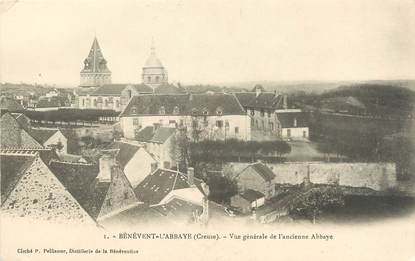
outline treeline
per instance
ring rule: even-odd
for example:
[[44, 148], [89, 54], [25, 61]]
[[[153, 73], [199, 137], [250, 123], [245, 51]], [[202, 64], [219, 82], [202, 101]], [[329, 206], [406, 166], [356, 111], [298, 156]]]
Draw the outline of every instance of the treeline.
[[41, 122], [50, 122], [54, 123], [59, 122], [73, 123], [74, 122], [98, 122], [101, 117], [118, 117], [119, 112], [112, 110], [85, 109], [70, 109], [66, 108], [64, 109], [53, 110], [47, 111], [29, 111], [31, 110], [24, 111], [24, 114], [32, 120], [32, 121], [40, 123]]

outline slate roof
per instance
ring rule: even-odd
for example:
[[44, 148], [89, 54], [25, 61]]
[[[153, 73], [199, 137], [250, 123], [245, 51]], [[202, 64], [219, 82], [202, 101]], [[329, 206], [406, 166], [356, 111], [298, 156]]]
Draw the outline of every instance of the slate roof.
[[[110, 72], [108, 68], [101, 49], [98, 42], [97, 38], [95, 37], [87, 58], [86, 59], [90, 64], [89, 68], [85, 68], [81, 71], [82, 73], [86, 72], [87, 73], [96, 72], [100, 72], [109, 73]], [[105, 65], [101, 65], [104, 61]]]
[[233, 94], [237, 97], [237, 98], [241, 105], [245, 108], [255, 108], [274, 109], [278, 109], [281, 105], [282, 100], [282, 96], [276, 94], [272, 92], [261, 92], [257, 97], [255, 92], [237, 92]]
[[92, 217], [96, 218], [98, 215], [110, 185], [110, 182], [99, 182], [95, 179], [98, 175], [99, 171], [98, 165], [86, 164], [82, 164], [54, 161], [53, 161], [50, 164], [50, 169], [65, 187], [78, 202]]
[[142, 142], [149, 142], [154, 135], [154, 127], [152, 126], [146, 126], [146, 127], [139, 131], [136, 136], [136, 140]]
[[260, 163], [255, 163], [251, 165], [252, 168], [263, 177], [266, 181], [270, 181], [274, 179], [275, 177], [275, 175], [272, 170], [265, 165], [266, 164]]
[[176, 171], [164, 169], [159, 168], [153, 173], [147, 176], [134, 190], [138, 198], [139, 198], [144, 202], [153, 205], [158, 204], [170, 191], [178, 189], [186, 188], [190, 187], [187, 181], [187, 175]]
[[1, 173], [1, 203], [2, 205], [8, 196], [25, 173], [26, 169], [32, 164], [35, 158], [34, 156], [12, 155], [3, 155], [3, 153], [0, 157]]
[[158, 127], [150, 141], [151, 142], [163, 144], [164, 143], [174, 134], [176, 129], [175, 128], [165, 127]]
[[245, 199], [249, 202], [252, 202], [258, 199], [265, 197], [266, 196], [262, 193], [255, 190], [250, 189], [246, 189], [240, 196]]
[[121, 96], [123, 90], [128, 87], [133, 87], [137, 92], [142, 93], [152, 93], [153, 89], [150, 87], [146, 85], [142, 84], [106, 84], [98, 88], [89, 95], [94, 96]]
[[119, 150], [116, 156], [116, 159], [123, 169], [135, 154], [139, 150], [144, 148], [138, 145], [136, 145], [124, 142], [114, 142], [105, 148], [108, 149], [117, 149]]
[[151, 207], [163, 216], [186, 217], [192, 217], [192, 214], [197, 210], [200, 215], [203, 211], [203, 207], [181, 199], [175, 198], [165, 204]]
[[36, 106], [38, 108], [44, 108], [55, 107], [59, 107], [66, 106], [66, 102], [67, 104], [69, 102], [66, 97], [56, 96], [52, 97], [44, 97], [39, 100]]
[[155, 87], [153, 92], [156, 94], [185, 94], [186, 92], [187, 91], [183, 88], [179, 86], [176, 86], [172, 84], [163, 84], [156, 87]]
[[[122, 113], [121, 112], [120, 117], [144, 115], [214, 115], [218, 115], [218, 111], [220, 111], [221, 115], [244, 115], [246, 114], [243, 108], [239, 103], [235, 96], [231, 94], [225, 94], [221, 93], [219, 94], [197, 94], [155, 95], [141, 95], [133, 97]], [[162, 108], [164, 109], [164, 113], [162, 113]]]
[[277, 119], [278, 119], [280, 123], [282, 128], [295, 128], [294, 125], [294, 119], [296, 119], [296, 123], [297, 123], [296, 127], [298, 128], [303, 127], [308, 127], [308, 117], [306, 113], [304, 112], [278, 112], [277, 115]]
[[43, 144], [57, 132], [60, 130], [54, 129], [56, 130], [50, 129], [39, 129], [33, 128], [29, 130], [28, 129], [28, 133], [35, 139], [40, 143]]

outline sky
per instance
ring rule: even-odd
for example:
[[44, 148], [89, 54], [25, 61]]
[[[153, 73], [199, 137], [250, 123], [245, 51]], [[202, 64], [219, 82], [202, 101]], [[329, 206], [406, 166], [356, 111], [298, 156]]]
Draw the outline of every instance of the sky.
[[141, 81], [141, 69], [150, 52], [151, 41], [154, 37], [156, 53], [168, 71], [170, 81], [192, 84], [202, 84], [220, 82], [334, 80], [415, 79], [415, 0], [369, 0], [355, 1], [315, 0], [260, 1], [164, 0], [133, 1], [129, 0], [108, 1], [102, 0], [20, 0], [6, 12], [3, 6], [0, 18], [0, 82], [44, 83], [62, 85], [78, 85], [80, 71], [96, 34], [115, 83], [137, 83]]

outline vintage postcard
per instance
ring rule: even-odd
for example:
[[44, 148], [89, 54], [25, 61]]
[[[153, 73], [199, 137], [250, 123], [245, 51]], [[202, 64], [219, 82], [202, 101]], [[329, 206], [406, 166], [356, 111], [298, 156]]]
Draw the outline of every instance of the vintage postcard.
[[358, 1], [326, 0], [204, 1], [184, 0], [0, 0], [0, 101], [1, 109], [0, 154], [1, 176], [0, 261], [127, 260], [415, 260], [415, 0]]

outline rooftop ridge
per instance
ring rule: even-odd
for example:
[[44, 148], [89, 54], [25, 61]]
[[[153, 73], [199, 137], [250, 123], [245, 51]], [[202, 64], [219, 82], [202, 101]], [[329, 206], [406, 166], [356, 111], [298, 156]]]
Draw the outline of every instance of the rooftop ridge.
[[74, 162], [61, 160], [52, 159], [51, 158], [50, 163], [54, 162], [59, 163], [74, 165], [87, 166], [92, 166], [96, 165], [92, 163]]
[[21, 147], [8, 147], [4, 148], [1, 148], [0, 151], [12, 150], [21, 151], [50, 151], [54, 149], [52, 148], [37, 148]]
[[26, 156], [37, 156], [39, 155], [38, 151], [32, 150], [26, 150], [8, 149], [1, 149], [0, 152], [1, 155], [9, 155]]

